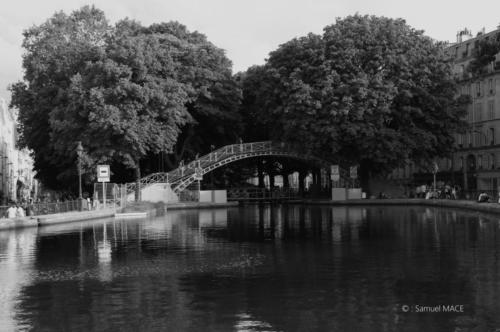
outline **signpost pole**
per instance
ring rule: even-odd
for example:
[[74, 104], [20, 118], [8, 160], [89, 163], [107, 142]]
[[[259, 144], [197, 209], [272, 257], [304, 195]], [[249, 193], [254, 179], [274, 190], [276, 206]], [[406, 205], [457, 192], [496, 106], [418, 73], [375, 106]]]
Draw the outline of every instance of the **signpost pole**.
[[102, 183], [103, 203], [103, 208], [106, 208], [106, 182], [110, 182], [110, 170], [109, 165], [98, 165], [97, 168], [98, 182]]

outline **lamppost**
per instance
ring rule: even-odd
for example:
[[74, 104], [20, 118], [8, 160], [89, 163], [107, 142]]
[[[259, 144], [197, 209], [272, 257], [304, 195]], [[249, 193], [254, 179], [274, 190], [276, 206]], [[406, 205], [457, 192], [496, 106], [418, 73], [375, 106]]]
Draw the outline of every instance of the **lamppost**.
[[82, 198], [82, 174], [81, 163], [81, 159], [83, 152], [83, 147], [81, 141], [77, 141], [77, 146], [76, 150], [78, 159], [77, 162], [78, 171], [79, 181], [79, 199], [81, 202]]

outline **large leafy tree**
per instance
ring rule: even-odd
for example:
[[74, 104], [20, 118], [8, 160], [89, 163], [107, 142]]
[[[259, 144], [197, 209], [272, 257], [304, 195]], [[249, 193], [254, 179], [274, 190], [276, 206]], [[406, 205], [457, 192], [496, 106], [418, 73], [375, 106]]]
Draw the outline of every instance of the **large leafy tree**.
[[107, 41], [106, 56], [97, 61], [88, 62], [78, 75], [73, 76], [69, 90], [70, 104], [61, 112], [51, 114], [61, 122], [51, 128], [61, 140], [75, 132], [80, 132], [93, 155], [98, 158], [119, 161], [124, 165], [135, 169], [137, 182], [141, 177], [140, 161], [150, 153], [157, 153], [161, 151], [170, 151], [175, 144], [182, 127], [192, 119], [184, 106], [189, 101], [192, 88], [177, 79], [178, 65], [173, 56], [173, 52], [169, 44], [164, 42], [165, 36], [131, 33], [137, 25], [132, 22], [121, 22], [116, 33]]
[[19, 109], [20, 134], [20, 145], [30, 148], [34, 154], [34, 167], [37, 173], [37, 177], [46, 185], [53, 188], [58, 188], [64, 183], [68, 183], [68, 178], [75, 174], [75, 143], [80, 137], [80, 132], [75, 132], [70, 140], [62, 139], [54, 132], [53, 127], [57, 125], [58, 120], [52, 114], [63, 112], [70, 102], [69, 95], [69, 88], [73, 78], [85, 66], [88, 61], [93, 61], [103, 58], [105, 51], [105, 40], [111, 29], [103, 13], [92, 7], [84, 7], [68, 16], [61, 12], [57, 13], [43, 24], [29, 28], [24, 33], [23, 47], [27, 50], [23, 57], [24, 80], [11, 85], [12, 96], [11, 105]]
[[[141, 162], [161, 152], [175, 154], [194, 135], [207, 146], [209, 137], [222, 140], [232, 135], [238, 126], [237, 106], [239, 102], [239, 90], [231, 76], [231, 64], [222, 51], [209, 42], [201, 33], [191, 33], [183, 26], [175, 22], [158, 24], [146, 27], [129, 20], [120, 21], [113, 27], [109, 26], [102, 12], [92, 7], [84, 7], [68, 16], [60, 12], [40, 26], [36, 26], [25, 32], [25, 80], [12, 86], [13, 97], [12, 104], [20, 109], [22, 143], [35, 152], [35, 168], [43, 182], [52, 187], [65, 186], [75, 161], [70, 157], [75, 147], [75, 141], [80, 140], [86, 149], [85, 163], [89, 168], [99, 162], [110, 162], [119, 168], [117, 173], [123, 174], [122, 167], [135, 169], [136, 180], [140, 177]], [[211, 125], [205, 134], [189, 134], [191, 128], [201, 123]]]
[[[500, 34], [487, 39], [486, 38], [479, 41], [477, 46], [474, 49], [474, 56], [473, 60], [469, 64], [467, 70], [475, 76], [484, 75], [487, 71], [486, 66], [495, 61], [497, 55], [500, 51]], [[499, 65], [495, 63], [495, 68]]]
[[226, 144], [236, 142], [241, 130], [241, 120], [238, 112], [241, 96], [241, 90], [232, 75], [232, 63], [226, 56], [224, 50], [216, 47], [207, 40], [205, 36], [197, 32], [189, 32], [184, 25], [173, 22], [156, 24], [144, 29], [142, 33], [150, 35], [164, 35], [175, 41], [170, 43], [176, 48], [175, 59], [179, 66], [177, 73], [177, 79], [192, 87], [191, 100], [185, 104], [192, 120], [184, 125], [175, 145], [165, 159], [165, 163], [168, 168], [175, 168], [180, 160], [186, 160], [210, 151], [211, 147], [219, 147]]
[[[413, 29], [401, 19], [355, 15], [339, 20], [334, 24], [325, 28], [322, 36], [312, 34], [289, 41], [270, 54], [269, 60], [259, 72], [267, 88], [255, 90], [255, 102], [260, 108], [262, 117], [273, 123], [272, 138], [283, 139], [312, 154], [320, 154], [327, 159], [348, 164], [361, 164], [364, 176], [368, 170], [374, 173], [381, 173], [402, 165], [408, 160], [420, 161], [444, 155], [453, 149], [453, 134], [466, 126], [464, 121], [466, 98], [457, 98], [456, 85], [451, 74], [451, 65], [443, 56], [443, 45], [424, 36], [423, 32]], [[244, 96], [252, 93], [245, 91]]]

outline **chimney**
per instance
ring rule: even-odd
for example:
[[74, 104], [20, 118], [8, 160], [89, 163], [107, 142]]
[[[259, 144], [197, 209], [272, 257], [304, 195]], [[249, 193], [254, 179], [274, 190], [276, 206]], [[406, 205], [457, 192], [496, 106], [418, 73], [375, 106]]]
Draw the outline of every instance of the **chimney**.
[[462, 30], [457, 32], [457, 43], [460, 43], [472, 38], [472, 34], [470, 30], [466, 28], [465, 28]]

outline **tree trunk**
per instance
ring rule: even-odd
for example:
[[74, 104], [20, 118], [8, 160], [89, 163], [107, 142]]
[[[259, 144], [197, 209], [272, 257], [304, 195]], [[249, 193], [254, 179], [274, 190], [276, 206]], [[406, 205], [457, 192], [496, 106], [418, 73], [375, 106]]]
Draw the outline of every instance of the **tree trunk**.
[[287, 189], [290, 188], [289, 175], [288, 173], [282, 173], [281, 176], [282, 174], [283, 182], [283, 187]]
[[370, 167], [369, 163], [365, 162], [361, 162], [359, 170], [359, 175], [358, 173], [361, 188], [363, 192], [366, 192], [368, 198], [372, 195], [370, 188], [370, 184], [371, 174]]
[[270, 190], [272, 190], [274, 188], [275, 184], [275, 174], [272, 172], [270, 172], [268, 173], [269, 179]]
[[172, 170], [176, 168], [178, 164], [178, 161], [174, 154], [169, 154], [163, 159], [167, 170]]
[[304, 196], [305, 187], [304, 182], [306, 175], [306, 171], [304, 170], [299, 170], [299, 175], [298, 179], [299, 183], [299, 192], [300, 196]]
[[262, 159], [258, 159], [258, 186], [259, 188], [263, 188], [265, 187], [264, 180], [264, 173], [263, 168]]
[[135, 198], [136, 203], [137, 202], [141, 201], [141, 186], [140, 181], [141, 177], [141, 173], [139, 160], [137, 160], [136, 163], [135, 171], [136, 179]]

